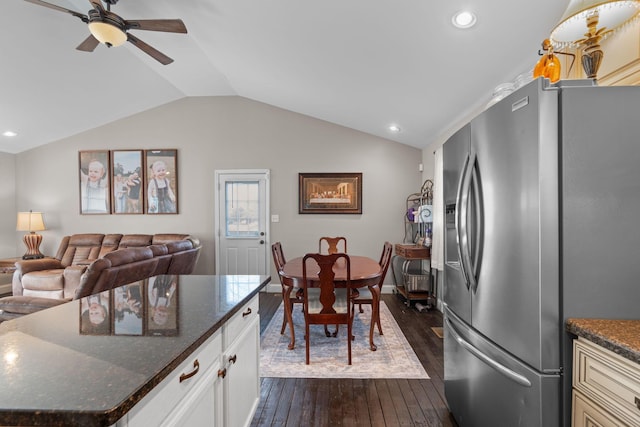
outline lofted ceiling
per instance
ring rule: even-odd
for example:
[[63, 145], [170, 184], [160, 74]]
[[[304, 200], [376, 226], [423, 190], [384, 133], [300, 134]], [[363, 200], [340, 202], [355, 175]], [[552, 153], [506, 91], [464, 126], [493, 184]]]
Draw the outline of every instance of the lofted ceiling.
[[[19, 134], [11, 138], [0, 135], [0, 152], [19, 153], [184, 97], [238, 95], [423, 149], [453, 132], [489, 101], [496, 86], [532, 69], [538, 59], [537, 50], [567, 6], [568, 0], [541, 0], [533, 2], [506, 0], [444, 1], [408, 0], [120, 0], [111, 10], [126, 19], [181, 18], [187, 26], [188, 35], [131, 30], [133, 34], [175, 60], [165, 67], [129, 43], [113, 49], [100, 44], [91, 54], [74, 49], [89, 35], [87, 25], [72, 15], [19, 0], [1, 0], [0, 7], [0, 133], [11, 129]], [[477, 25], [469, 30], [456, 29], [451, 22], [452, 14], [467, 7], [477, 15]], [[91, 7], [89, 0], [44, 0], [86, 14]], [[402, 131], [391, 134], [388, 125], [397, 124]]]

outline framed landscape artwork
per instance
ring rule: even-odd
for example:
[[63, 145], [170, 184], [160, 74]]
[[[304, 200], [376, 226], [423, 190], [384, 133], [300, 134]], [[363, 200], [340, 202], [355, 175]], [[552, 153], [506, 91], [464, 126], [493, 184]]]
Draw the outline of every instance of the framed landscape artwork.
[[177, 165], [177, 149], [163, 149], [161, 150], [145, 150], [146, 190], [146, 213], [151, 214], [178, 214], [178, 188]]
[[143, 208], [144, 193], [143, 154], [143, 150], [114, 150], [111, 154], [111, 180], [113, 189], [111, 192], [113, 211], [114, 214], [143, 214]]
[[111, 212], [110, 205], [110, 175], [109, 173], [110, 159], [108, 150], [98, 150], [94, 151], [79, 151], [79, 158], [80, 214], [108, 214]]
[[362, 214], [362, 173], [299, 173], [299, 214]]

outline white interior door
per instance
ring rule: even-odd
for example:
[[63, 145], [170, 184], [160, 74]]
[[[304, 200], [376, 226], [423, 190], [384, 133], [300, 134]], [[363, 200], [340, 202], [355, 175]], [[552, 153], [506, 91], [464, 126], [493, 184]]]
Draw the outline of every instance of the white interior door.
[[216, 274], [223, 275], [227, 274], [240, 275], [268, 275], [269, 255], [269, 224], [268, 220], [269, 208], [269, 170], [222, 170], [216, 172], [216, 195], [217, 207], [215, 216], [216, 242]]

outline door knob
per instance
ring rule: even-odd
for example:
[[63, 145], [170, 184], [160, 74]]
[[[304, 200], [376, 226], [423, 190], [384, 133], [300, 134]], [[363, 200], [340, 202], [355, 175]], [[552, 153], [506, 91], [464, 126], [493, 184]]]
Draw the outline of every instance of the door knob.
[[260, 232], [260, 236], [264, 236], [266, 234], [264, 232]]
[[264, 240], [259, 240], [261, 241], [258, 243], [263, 244], [266, 242]]

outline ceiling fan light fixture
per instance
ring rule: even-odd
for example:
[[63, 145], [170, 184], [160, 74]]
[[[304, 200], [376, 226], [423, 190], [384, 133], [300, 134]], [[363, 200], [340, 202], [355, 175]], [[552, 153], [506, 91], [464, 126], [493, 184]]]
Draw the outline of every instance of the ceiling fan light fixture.
[[127, 33], [118, 27], [109, 23], [98, 21], [94, 22], [90, 22], [88, 26], [91, 33], [98, 41], [110, 47], [116, 47], [124, 44], [127, 40]]

